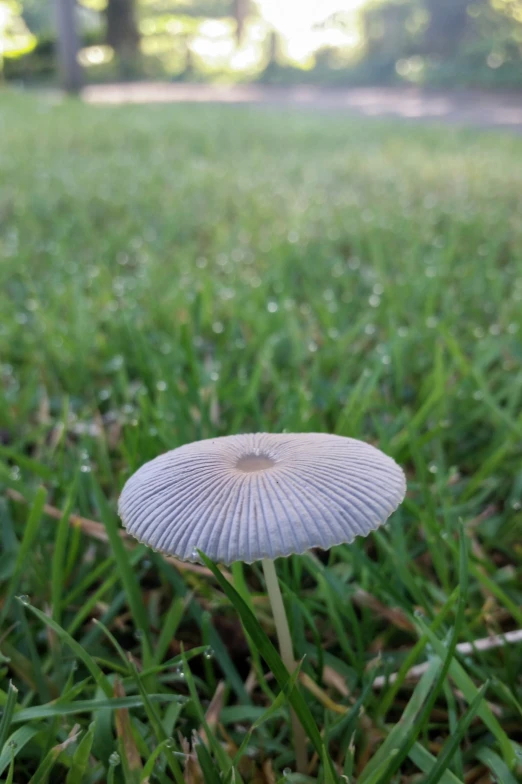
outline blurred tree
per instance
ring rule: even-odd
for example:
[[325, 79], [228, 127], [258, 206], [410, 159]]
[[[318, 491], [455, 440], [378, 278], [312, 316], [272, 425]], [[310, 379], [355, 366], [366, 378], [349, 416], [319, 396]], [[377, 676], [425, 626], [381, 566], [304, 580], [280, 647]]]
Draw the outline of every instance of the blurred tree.
[[491, 0], [491, 4], [494, 9], [511, 18], [517, 22], [522, 23], [522, 0]]
[[33, 50], [36, 45], [36, 38], [29, 30], [20, 14], [20, 8], [16, 0], [4, 0], [0, 5], [0, 80], [4, 79], [4, 59], [17, 58]]
[[106, 9], [107, 43], [112, 46], [119, 60], [121, 76], [130, 76], [134, 70], [138, 56], [140, 35], [136, 19], [136, 12], [134, 0], [108, 0]]
[[[441, 55], [447, 55], [457, 51], [464, 38], [470, 18], [468, 12], [469, 0], [423, 0], [429, 16], [429, 20], [424, 39], [424, 48], [427, 53]], [[483, 0], [484, 4], [488, 5], [487, 0]]]
[[79, 41], [76, 23], [76, 0], [56, 0], [57, 44], [58, 63], [62, 87], [69, 93], [78, 93], [82, 85], [82, 72], [78, 59]]
[[413, 54], [415, 50], [413, 27], [411, 20], [419, 4], [406, 0], [394, 0], [384, 2], [374, 3], [365, 8], [362, 15], [362, 27], [366, 50], [364, 61], [369, 80], [379, 83], [389, 82], [395, 79], [395, 68], [396, 62], [399, 58]]
[[[264, 4], [255, 0], [76, 0], [77, 28], [81, 46], [80, 59], [90, 80], [139, 77], [207, 80], [220, 73], [234, 78], [259, 78], [264, 67], [266, 81], [318, 80], [340, 84], [392, 83], [399, 80], [440, 86], [473, 85], [522, 87], [522, 0], [368, 0], [356, 11], [338, 10], [327, 20], [330, 27], [352, 35], [355, 42], [344, 47], [338, 40], [315, 58], [316, 68], [312, 70], [309, 60], [305, 74], [298, 65], [287, 66], [285, 40], [263, 15]], [[52, 8], [60, 9], [60, 59], [64, 83], [76, 90], [80, 72], [76, 62], [77, 42], [71, 22], [71, 0], [0, 0], [0, 7], [10, 7], [9, 37], [11, 54], [6, 54], [6, 32], [0, 44], [4, 51], [4, 71], [7, 79], [50, 79], [54, 74], [57, 44]], [[14, 30], [24, 30], [31, 47], [20, 46], [18, 32], [13, 45]], [[102, 48], [108, 53], [102, 61], [97, 59]], [[296, 6], [295, 16], [298, 27], [300, 10]]]
[[236, 39], [239, 46], [241, 44], [245, 22], [250, 9], [249, 6], [249, 0], [233, 0], [233, 13], [236, 23]]
[[42, 34], [47, 35], [55, 32], [53, 9], [54, 0], [22, 0], [20, 3], [23, 18], [29, 29], [38, 36]]

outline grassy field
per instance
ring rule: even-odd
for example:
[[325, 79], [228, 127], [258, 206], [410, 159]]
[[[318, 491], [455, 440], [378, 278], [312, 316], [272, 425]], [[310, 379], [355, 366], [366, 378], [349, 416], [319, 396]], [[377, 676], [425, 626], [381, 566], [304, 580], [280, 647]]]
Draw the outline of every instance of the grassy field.
[[[461, 652], [455, 646], [522, 628], [522, 449], [522, 138], [476, 132], [359, 122], [328, 115], [211, 107], [89, 107], [73, 102], [53, 106], [42, 98], [1, 95], [0, 100], [0, 436], [1, 527], [0, 586], [0, 777], [15, 784], [111, 782], [333, 782], [343, 774], [357, 784], [414, 783], [516, 784], [522, 772], [522, 645]], [[263, 632], [275, 639], [260, 567], [233, 567], [232, 579], [257, 618], [240, 616], [212, 571], [172, 563], [119, 537], [116, 501], [125, 479], [146, 460], [189, 441], [233, 432], [328, 431], [371, 441], [396, 459], [408, 474], [409, 496], [384, 530], [318, 557], [304, 556], [277, 561], [297, 657], [305, 657], [294, 689], [269, 673], [279, 668]], [[302, 695], [298, 713], [311, 723], [309, 780], [295, 774], [287, 696]], [[410, 667], [426, 662], [423, 674], [405, 678]]]

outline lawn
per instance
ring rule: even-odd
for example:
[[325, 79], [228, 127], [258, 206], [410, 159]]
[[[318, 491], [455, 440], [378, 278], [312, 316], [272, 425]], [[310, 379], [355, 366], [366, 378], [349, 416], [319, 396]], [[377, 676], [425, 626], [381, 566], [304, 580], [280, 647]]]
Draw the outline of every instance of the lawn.
[[[2, 553], [0, 559], [0, 777], [13, 784], [112, 782], [300, 782], [294, 766], [287, 698], [298, 693], [315, 730], [310, 747], [310, 780], [333, 782], [343, 773], [356, 784], [414, 783], [516, 784], [522, 769], [521, 642], [494, 648], [455, 646], [521, 629], [522, 412], [522, 139], [504, 134], [353, 120], [332, 114], [205, 106], [90, 107], [74, 101], [57, 105], [42, 97], [2, 94], [0, 121], [0, 460]], [[124, 482], [142, 463], [173, 447], [214, 435], [283, 430], [333, 433], [367, 440], [395, 458], [408, 474], [408, 497], [386, 528], [347, 547], [276, 561], [301, 671], [282, 691], [263, 657], [275, 636], [259, 564], [233, 567], [231, 580], [256, 615], [242, 617], [253, 636], [245, 636], [238, 613], [211, 570], [171, 562], [118, 536], [117, 499]], [[410, 667], [424, 663], [424, 672], [405, 677]]]

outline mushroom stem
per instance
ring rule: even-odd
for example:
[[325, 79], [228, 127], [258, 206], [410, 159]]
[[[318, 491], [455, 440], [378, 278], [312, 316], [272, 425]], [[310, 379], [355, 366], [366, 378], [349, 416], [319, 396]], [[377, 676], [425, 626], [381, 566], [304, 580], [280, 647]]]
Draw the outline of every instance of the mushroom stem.
[[[268, 596], [270, 601], [278, 640], [281, 659], [291, 674], [297, 666], [294, 658], [292, 641], [286, 613], [273, 559], [263, 559], [262, 562]], [[307, 774], [308, 763], [306, 747], [306, 734], [295, 712], [291, 708], [291, 716], [295, 750], [297, 772]]]

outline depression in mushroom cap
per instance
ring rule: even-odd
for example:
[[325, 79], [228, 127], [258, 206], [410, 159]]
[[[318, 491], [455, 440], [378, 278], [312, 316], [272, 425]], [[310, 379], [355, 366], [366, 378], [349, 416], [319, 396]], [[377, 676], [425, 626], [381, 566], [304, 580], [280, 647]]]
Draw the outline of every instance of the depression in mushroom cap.
[[356, 536], [364, 536], [384, 523], [404, 499], [406, 488], [404, 473], [395, 461], [374, 447], [359, 440], [320, 433], [292, 434], [257, 433], [227, 436], [190, 443], [168, 452], [143, 465], [125, 484], [119, 502], [119, 513], [128, 532], [154, 549], [184, 560], [198, 561], [198, 549], [215, 561], [226, 564], [239, 560], [248, 563], [261, 559], [302, 553], [314, 547], [326, 549], [338, 544], [351, 542]]

